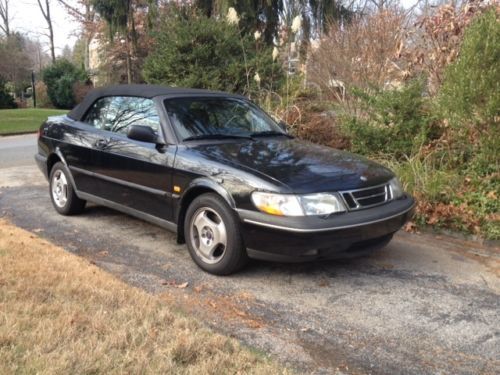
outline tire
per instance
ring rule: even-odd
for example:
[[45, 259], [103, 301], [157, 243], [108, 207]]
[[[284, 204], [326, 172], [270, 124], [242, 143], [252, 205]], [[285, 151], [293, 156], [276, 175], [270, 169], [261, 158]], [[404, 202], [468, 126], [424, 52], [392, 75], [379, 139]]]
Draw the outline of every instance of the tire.
[[185, 216], [184, 233], [189, 252], [195, 263], [206, 272], [217, 275], [228, 275], [239, 270], [247, 263], [248, 259], [241, 235], [237, 219], [233, 211], [221, 197], [212, 193], [207, 193], [195, 198], [188, 208]]
[[81, 213], [84, 209], [86, 202], [87, 201], [79, 199], [76, 195], [72, 184], [69, 179], [70, 173], [67, 167], [61, 162], [57, 162], [52, 168], [50, 172], [49, 185], [49, 192], [52, 203], [57, 212], [63, 215], [73, 215]]

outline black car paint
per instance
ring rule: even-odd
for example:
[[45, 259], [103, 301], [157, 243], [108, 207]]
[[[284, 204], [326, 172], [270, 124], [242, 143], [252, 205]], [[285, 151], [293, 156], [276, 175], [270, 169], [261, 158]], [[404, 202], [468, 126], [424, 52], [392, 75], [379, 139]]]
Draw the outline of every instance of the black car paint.
[[[251, 256], [262, 258], [307, 257], [329, 256], [336, 252], [349, 250], [355, 245], [363, 246], [372, 240], [382, 242], [399, 229], [412, 215], [414, 200], [409, 196], [372, 208], [324, 217], [305, 217], [295, 218], [274, 216], [258, 211], [251, 201], [251, 193], [256, 190], [290, 194], [301, 194], [356, 189], [388, 182], [394, 176], [388, 169], [359, 156], [283, 136], [274, 136], [244, 139], [204, 140], [181, 142], [177, 139], [162, 105], [165, 96], [154, 97], [161, 120], [162, 131], [158, 145], [131, 140], [124, 135], [101, 130], [65, 116], [51, 117], [42, 125], [38, 142], [39, 152], [36, 159], [42, 171], [48, 177], [50, 165], [56, 157], [67, 164], [72, 174], [72, 181], [79, 197], [112, 207], [179, 232], [179, 239], [182, 240], [183, 214], [189, 202], [198, 194], [212, 190], [222, 196], [234, 211], [235, 217], [240, 221], [243, 238]], [[174, 186], [179, 188], [180, 192], [174, 191]]]

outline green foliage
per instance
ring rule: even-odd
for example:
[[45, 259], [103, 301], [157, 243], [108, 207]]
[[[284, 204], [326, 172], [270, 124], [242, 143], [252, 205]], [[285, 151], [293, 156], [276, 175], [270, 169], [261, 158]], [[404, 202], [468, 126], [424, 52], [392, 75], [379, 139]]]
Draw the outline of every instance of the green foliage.
[[[237, 27], [222, 21], [200, 16], [178, 17], [165, 20], [155, 35], [155, 44], [146, 61], [143, 73], [147, 83], [156, 83], [174, 86], [212, 89], [240, 93], [247, 93], [262, 88], [271, 90], [284, 75], [279, 64], [273, 63], [271, 50], [263, 46], [258, 46], [253, 38], [248, 35], [241, 36]], [[260, 85], [253, 79], [257, 72], [261, 80]]]
[[113, 39], [114, 33], [117, 31], [123, 31], [127, 27], [129, 16], [130, 16], [131, 0], [92, 0], [92, 4], [96, 12], [105, 20], [109, 27], [110, 39]]
[[390, 157], [380, 160], [382, 164], [387, 166], [394, 171], [401, 181], [405, 190], [414, 195], [425, 196], [428, 201], [437, 202], [449, 203], [448, 197], [452, 196], [455, 184], [460, 183], [461, 179], [455, 174], [448, 172], [440, 160], [436, 158], [434, 154], [424, 155], [417, 153], [400, 161]]
[[488, 239], [495, 240], [500, 239], [500, 225], [498, 219], [498, 212], [500, 212], [500, 200], [498, 199], [500, 180], [498, 176], [492, 175], [486, 177], [478, 175], [473, 171], [461, 172], [456, 168], [451, 168], [440, 158], [438, 153], [425, 154], [421, 151], [404, 160], [398, 160], [389, 157], [378, 160], [383, 164], [393, 170], [403, 183], [404, 189], [417, 198], [417, 210], [414, 220], [421, 225], [430, 225], [435, 228], [450, 229], [462, 232], [478, 234]]
[[298, 14], [302, 14], [303, 18], [303, 28], [304, 38], [307, 39], [314, 33], [316, 27], [320, 27], [323, 31], [327, 31], [329, 24], [334, 20], [338, 20], [342, 19], [346, 21], [350, 20], [354, 14], [351, 10], [344, 6], [341, 1], [333, 0], [313, 0], [315, 1], [302, 0], [291, 2], [283, 0], [270, 0], [264, 1], [242, 0], [197, 0], [193, 2], [196, 8], [200, 10], [202, 14], [208, 17], [221, 18], [225, 17], [230, 7], [234, 7], [240, 17], [240, 26], [245, 33], [251, 34], [258, 29], [263, 32], [263, 39], [267, 45], [272, 45], [275, 38], [279, 37], [280, 22], [284, 22], [289, 25], [291, 24], [291, 19]]
[[362, 115], [350, 117], [346, 122], [345, 129], [351, 138], [352, 150], [357, 153], [368, 155], [375, 155], [386, 154], [391, 155], [397, 159], [402, 159], [409, 156], [432, 136], [431, 127], [431, 118], [422, 94], [423, 90], [423, 81], [414, 81], [400, 89], [388, 90], [377, 90], [373, 93], [354, 89], [354, 94], [357, 98]]
[[0, 73], [6, 81], [13, 86], [13, 91], [19, 96], [30, 84], [31, 71], [30, 67], [32, 63], [31, 58], [26, 48], [28, 40], [22, 35], [18, 33], [14, 33], [6, 38], [0, 38]]
[[78, 82], [85, 82], [88, 78], [85, 72], [81, 69], [76, 67], [70, 62], [64, 59], [60, 59], [53, 64], [49, 66], [42, 71], [42, 78], [47, 88], [47, 93], [51, 101], [56, 108], [69, 109], [73, 107], [76, 103], [73, 87]]
[[[482, 72], [469, 72], [476, 77], [473, 83], [461, 75], [454, 83], [461, 82], [455, 86], [456, 92], [467, 86], [473, 93], [475, 81], [484, 91], [483, 99], [475, 101], [469, 98], [465, 102], [472, 105], [466, 111], [455, 107], [462, 99], [457, 99], [457, 103], [452, 103], [455, 97], [449, 92], [449, 108], [443, 110], [442, 103], [431, 105], [432, 98], [424, 96], [423, 81], [412, 82], [398, 90], [375, 90], [371, 92], [356, 90], [350, 104], [356, 108], [355, 115], [346, 118], [342, 128], [350, 138], [351, 150], [378, 159], [390, 168], [400, 177], [406, 190], [415, 196], [418, 202], [415, 223], [477, 234], [490, 239], [500, 239], [500, 226], [498, 222], [500, 183], [498, 176], [500, 146], [498, 127], [495, 123], [499, 108], [489, 112], [492, 107], [486, 104], [499, 93], [493, 92], [499, 80], [486, 84], [486, 79], [492, 79], [498, 69], [494, 63], [483, 67]], [[448, 75], [445, 85], [450, 84], [452, 75]], [[458, 88], [465, 82], [471, 85]], [[467, 54], [465, 42], [462, 52]], [[471, 28], [477, 27], [478, 23], [473, 23]]]
[[80, 67], [83, 69], [85, 68], [85, 58], [86, 40], [83, 38], [79, 38], [75, 43], [75, 44], [72, 51], [70, 60], [75, 66]]
[[36, 94], [37, 108], [52, 108], [53, 106], [48, 96], [47, 89], [46, 85], [41, 81], [37, 81], [35, 86]]
[[284, 1], [280, 0], [265, 1], [239, 0], [198, 0], [194, 2], [195, 7], [200, 10], [203, 15], [217, 19], [224, 19], [230, 7], [234, 7], [240, 18], [239, 25], [244, 33], [251, 34], [256, 30], [261, 30], [263, 33], [263, 39], [267, 45], [271, 45], [278, 32], [279, 24], [279, 18], [284, 9]]
[[498, 172], [500, 165], [500, 133], [498, 129], [500, 121], [500, 23], [493, 9], [476, 18], [465, 31], [464, 38], [457, 60], [447, 68], [444, 81], [438, 96], [436, 108], [441, 118], [451, 126], [450, 140], [454, 145], [454, 158], [458, 168], [481, 176], [485, 176]]
[[7, 87], [6, 82], [2, 76], [0, 76], [0, 109], [3, 109], [16, 108], [17, 106], [14, 100]]
[[451, 124], [455, 126], [463, 126], [467, 124], [486, 124], [496, 122], [498, 126], [500, 111], [500, 24], [495, 11], [492, 9], [475, 20], [466, 30], [458, 59], [446, 69], [444, 82], [438, 97], [441, 110], [444, 118], [450, 119]]
[[498, 123], [496, 126], [492, 126], [488, 129], [482, 129], [482, 130], [477, 143], [474, 148], [473, 156], [468, 164], [468, 169], [475, 171], [478, 175], [483, 176], [498, 173], [500, 170], [500, 136], [498, 127]]

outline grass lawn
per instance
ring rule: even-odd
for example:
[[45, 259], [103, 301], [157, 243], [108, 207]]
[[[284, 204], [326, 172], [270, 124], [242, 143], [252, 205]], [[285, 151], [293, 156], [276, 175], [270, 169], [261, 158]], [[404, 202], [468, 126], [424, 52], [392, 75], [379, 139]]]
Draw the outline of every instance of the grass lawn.
[[192, 318], [172, 309], [163, 295], [152, 295], [126, 284], [83, 258], [73, 255], [45, 240], [0, 219], [0, 374], [241, 374], [288, 374], [287, 370], [258, 353], [242, 346], [235, 340], [211, 331]]
[[67, 110], [47, 109], [40, 109], [29, 108], [25, 109], [12, 109], [0, 110], [0, 135], [5, 135], [14, 133], [29, 132], [36, 132], [40, 126], [47, 118], [49, 116], [64, 114], [68, 112]]

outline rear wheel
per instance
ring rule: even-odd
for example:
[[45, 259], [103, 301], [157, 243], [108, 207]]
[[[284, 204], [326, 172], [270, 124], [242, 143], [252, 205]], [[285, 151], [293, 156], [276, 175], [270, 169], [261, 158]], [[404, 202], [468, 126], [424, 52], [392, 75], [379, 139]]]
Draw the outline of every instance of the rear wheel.
[[227, 275], [235, 272], [242, 268], [248, 260], [246, 252], [241, 236], [237, 220], [232, 210], [222, 198], [215, 194], [210, 193], [201, 195], [194, 200], [188, 208], [185, 219], [184, 229], [185, 233], [185, 237], [190, 254], [192, 258], [199, 267], [210, 273], [218, 275]]
[[76, 195], [69, 179], [69, 170], [63, 163], [57, 162], [52, 168], [50, 174], [50, 195], [54, 207], [60, 214], [67, 215], [74, 215], [82, 212], [85, 206], [86, 201], [79, 199]]

